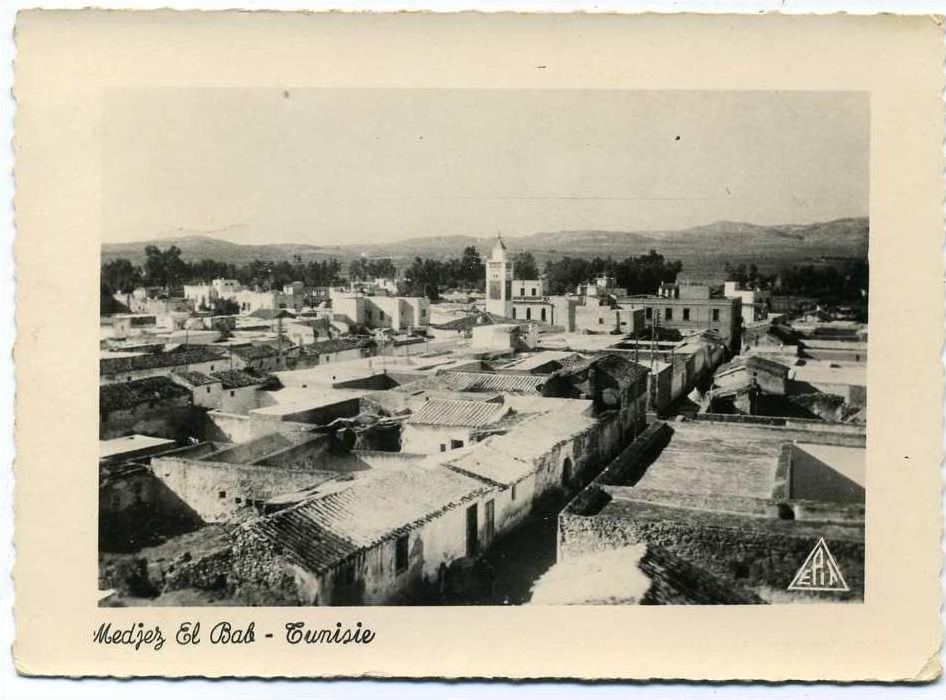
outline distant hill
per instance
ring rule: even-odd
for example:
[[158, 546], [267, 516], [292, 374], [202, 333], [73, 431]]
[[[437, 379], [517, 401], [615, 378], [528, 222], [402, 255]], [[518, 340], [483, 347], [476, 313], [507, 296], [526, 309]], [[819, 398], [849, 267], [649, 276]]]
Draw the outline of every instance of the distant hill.
[[[531, 251], [540, 263], [566, 255], [590, 257], [641, 255], [653, 249], [670, 258], [683, 260], [686, 269], [706, 267], [708, 261], [729, 260], [736, 262], [756, 261], [762, 267], [771, 267], [779, 264], [809, 262], [827, 258], [866, 257], [869, 227], [867, 218], [852, 218], [806, 225], [763, 226], [745, 223], [724, 221], [676, 231], [624, 231], [584, 230], [541, 232], [522, 237], [504, 239], [512, 251]], [[466, 246], [475, 245], [483, 256], [488, 255], [494, 241], [494, 237], [451, 236], [409, 239], [392, 243], [345, 246], [348, 251], [373, 257], [409, 258], [457, 256]]]
[[191, 235], [182, 237], [158, 239], [128, 243], [107, 243], [102, 245], [102, 261], [118, 258], [127, 258], [137, 265], [142, 264], [146, 258], [144, 251], [146, 246], [155, 245], [163, 249], [175, 245], [182, 250], [182, 258], [189, 262], [194, 262], [204, 259], [211, 259], [226, 263], [243, 264], [256, 260], [270, 260], [274, 261], [291, 260], [298, 255], [304, 261], [351, 257], [352, 253], [340, 248], [332, 248], [295, 243], [255, 245], [234, 243], [209, 236]]
[[[566, 255], [592, 257], [640, 255], [654, 249], [669, 258], [682, 260], [686, 272], [721, 269], [724, 262], [756, 262], [762, 270], [788, 263], [816, 262], [833, 258], [866, 257], [869, 226], [867, 218], [849, 218], [814, 224], [764, 226], [739, 222], [724, 221], [676, 231], [621, 231], [587, 230], [542, 232], [504, 240], [512, 251], [532, 251], [539, 263]], [[416, 256], [436, 258], [459, 256], [465, 247], [474, 245], [485, 258], [493, 246], [494, 238], [457, 235], [406, 239], [390, 243], [342, 245], [331, 247], [295, 244], [243, 245], [205, 236], [192, 236], [135, 243], [103, 244], [102, 260], [124, 257], [137, 264], [143, 263], [145, 245], [153, 244], [163, 248], [173, 244], [181, 248], [184, 259], [191, 261], [207, 258], [239, 264], [261, 259], [277, 261], [289, 260], [298, 255], [304, 261], [336, 257], [344, 262], [359, 256], [386, 257], [405, 263]]]

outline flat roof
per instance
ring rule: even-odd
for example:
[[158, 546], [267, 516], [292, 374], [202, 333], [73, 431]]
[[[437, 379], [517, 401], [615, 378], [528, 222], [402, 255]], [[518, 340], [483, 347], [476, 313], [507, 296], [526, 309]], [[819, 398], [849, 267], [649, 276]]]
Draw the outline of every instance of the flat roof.
[[346, 401], [359, 398], [372, 392], [368, 390], [338, 389], [325, 389], [321, 386], [313, 389], [284, 389], [279, 392], [267, 392], [274, 395], [286, 391], [293, 392], [278, 403], [248, 411], [249, 415], [281, 416], [334, 405]]
[[789, 377], [798, 381], [843, 384], [848, 385], [867, 386], [867, 373], [865, 364], [839, 366], [833, 367], [828, 363], [807, 363], [803, 365], [791, 367]]
[[723, 497], [740, 513], [739, 499], [769, 499], [772, 494], [782, 446], [787, 443], [804, 443], [809, 453], [817, 444], [818, 454], [827, 458], [837, 457], [842, 451], [820, 448], [837, 446], [855, 450], [843, 453], [845, 460], [852, 460], [859, 453], [863, 459], [862, 435], [833, 433], [829, 430], [803, 429], [704, 420], [668, 422], [673, 431], [669, 441], [633, 488], [660, 491], [669, 505], [686, 505], [695, 497], [713, 499]]
[[512, 370], [529, 371], [541, 367], [550, 362], [557, 361], [562, 361], [575, 355], [575, 351], [565, 350], [540, 350], [540, 351], [523, 355], [503, 367], [503, 369]]
[[164, 447], [169, 447], [175, 444], [174, 440], [137, 434], [99, 441], [99, 458], [101, 459], [151, 448]]

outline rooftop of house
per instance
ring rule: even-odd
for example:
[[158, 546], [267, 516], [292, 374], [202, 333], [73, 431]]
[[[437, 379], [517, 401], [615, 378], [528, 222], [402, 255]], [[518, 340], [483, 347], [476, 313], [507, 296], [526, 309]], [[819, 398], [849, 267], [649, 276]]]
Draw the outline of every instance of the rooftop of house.
[[576, 355], [573, 351], [545, 350], [537, 352], [521, 355], [512, 362], [502, 367], [503, 370], [526, 371], [530, 372], [542, 368], [551, 363], [558, 367], [562, 367], [562, 362]]
[[356, 552], [365, 549], [427, 521], [488, 491], [491, 487], [481, 481], [441, 467], [426, 468], [419, 464], [413, 464], [408, 468], [379, 469], [355, 474], [351, 480], [337, 483], [334, 492], [315, 497], [246, 525], [276, 545], [293, 563], [313, 572], [320, 572], [332, 567]]
[[791, 368], [790, 378], [798, 381], [859, 386], [867, 386], [867, 369], [865, 364], [861, 363], [857, 364], [833, 363], [826, 361], [806, 360], [804, 365], [797, 365]]
[[526, 394], [535, 394], [540, 393], [547, 378], [528, 374], [511, 374], [480, 372], [446, 371], [437, 375], [437, 379], [450, 389], [467, 392], [492, 392]]
[[228, 390], [263, 384], [267, 383], [268, 378], [249, 372], [242, 370], [225, 370], [213, 372], [212, 376], [221, 382], [224, 389]]
[[181, 345], [171, 350], [129, 357], [109, 358], [100, 359], [100, 375], [120, 374], [126, 372], [184, 366], [198, 363], [209, 362], [224, 357], [225, 352], [220, 349], [205, 345]]
[[248, 361], [276, 357], [280, 355], [280, 351], [277, 349], [265, 344], [248, 344], [244, 345], [236, 345], [232, 346], [232, 353]]
[[500, 420], [510, 409], [503, 404], [493, 402], [438, 399], [431, 399], [418, 406], [407, 420], [409, 424], [429, 426], [458, 426], [474, 428], [488, 426]]
[[469, 330], [475, 327], [489, 325], [505, 324], [520, 325], [537, 323], [537, 321], [529, 321], [504, 317], [490, 312], [482, 311], [438, 324], [430, 324], [430, 327], [439, 330], [449, 330], [460, 331]]
[[266, 320], [272, 320], [282, 318], [295, 318], [295, 313], [285, 309], [279, 309], [261, 308], [255, 310], [248, 315], [254, 318]]
[[173, 446], [176, 441], [163, 438], [137, 434], [99, 441], [99, 459], [115, 457], [125, 454], [138, 452], [144, 450], [156, 449]]
[[[863, 428], [837, 424], [811, 423], [784, 427], [751, 422], [733, 422], [721, 420], [678, 420], [662, 428], [670, 437], [640, 475], [639, 471], [618, 480], [604, 479], [622, 497], [663, 507], [673, 507], [712, 512], [767, 517], [784, 468], [783, 449], [788, 445], [805, 443], [807, 452], [820, 460], [818, 469], [810, 470], [811, 477], [855, 470], [852, 464], [865, 459], [865, 433]], [[623, 508], [618, 497], [606, 507], [612, 510]]]
[[787, 377], [790, 371], [789, 367], [783, 364], [767, 358], [756, 355], [741, 355], [716, 369], [715, 375], [719, 376], [739, 370], [770, 372], [783, 378]]
[[116, 410], [132, 408], [143, 403], [180, 399], [191, 395], [188, 389], [163, 376], [159, 376], [124, 382], [100, 385], [99, 395], [100, 412], [106, 413]]
[[172, 377], [179, 379], [191, 386], [202, 386], [221, 382], [221, 379], [201, 372], [190, 370], [176, 370], [172, 373]]
[[267, 396], [277, 399], [277, 403], [250, 410], [250, 415], [273, 416], [284, 416], [336, 405], [340, 403], [358, 399], [371, 392], [367, 390], [356, 390], [316, 387], [312, 389], [289, 388], [273, 392], [267, 392]]
[[353, 338], [339, 338], [317, 341], [301, 346], [302, 353], [308, 355], [313, 355], [330, 354], [364, 347], [369, 343], [365, 339]]

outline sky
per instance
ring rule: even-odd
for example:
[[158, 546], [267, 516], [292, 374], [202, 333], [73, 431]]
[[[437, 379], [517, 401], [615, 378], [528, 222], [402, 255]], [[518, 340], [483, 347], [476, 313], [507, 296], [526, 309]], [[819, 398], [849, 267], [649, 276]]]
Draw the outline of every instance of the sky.
[[673, 230], [725, 220], [764, 224], [799, 224], [868, 215], [869, 105], [867, 93], [655, 91], [343, 89], [289, 88], [116, 88], [103, 97], [103, 241], [121, 242], [199, 234], [239, 243], [353, 244], [442, 235], [517, 236], [559, 230]]

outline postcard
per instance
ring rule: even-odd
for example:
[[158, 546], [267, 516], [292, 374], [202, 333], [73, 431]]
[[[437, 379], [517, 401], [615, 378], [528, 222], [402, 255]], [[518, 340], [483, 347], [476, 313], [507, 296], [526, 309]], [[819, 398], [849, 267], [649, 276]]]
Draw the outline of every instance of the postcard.
[[327, 677], [926, 681], [939, 676], [943, 305], [943, 25], [936, 17], [277, 13], [82, 10], [21, 12], [16, 31], [15, 119], [17, 315], [15, 661], [23, 674], [89, 676]]

